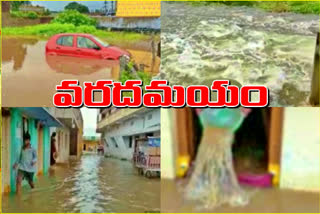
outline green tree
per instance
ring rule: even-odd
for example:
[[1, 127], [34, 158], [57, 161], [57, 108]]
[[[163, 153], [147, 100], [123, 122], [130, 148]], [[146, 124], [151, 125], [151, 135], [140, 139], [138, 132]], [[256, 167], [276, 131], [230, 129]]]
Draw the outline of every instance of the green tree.
[[67, 10], [76, 10], [81, 13], [89, 13], [89, 8], [87, 6], [80, 4], [76, 2], [72, 2], [70, 3], [67, 5], [66, 5], [64, 9]]
[[20, 6], [24, 4], [30, 5], [32, 3], [29, 1], [13, 1], [9, 2], [11, 3], [11, 9], [14, 11], [18, 11]]

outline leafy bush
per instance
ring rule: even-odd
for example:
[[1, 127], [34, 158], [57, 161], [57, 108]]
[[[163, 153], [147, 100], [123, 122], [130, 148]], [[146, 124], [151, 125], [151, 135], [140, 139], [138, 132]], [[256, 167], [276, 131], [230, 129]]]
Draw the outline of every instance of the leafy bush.
[[90, 17], [79, 12], [75, 10], [67, 10], [63, 12], [58, 14], [58, 16], [53, 19], [52, 22], [53, 23], [68, 24], [72, 24], [75, 26], [80, 26], [84, 25], [91, 26], [96, 26], [97, 24], [97, 20]]
[[37, 13], [32, 11], [28, 12], [27, 11], [26, 17], [30, 19], [37, 19], [38, 17]]
[[19, 11], [11, 11], [11, 13], [10, 13], [12, 17], [21, 18], [37, 19], [39, 17], [37, 13], [32, 11], [25, 12]]

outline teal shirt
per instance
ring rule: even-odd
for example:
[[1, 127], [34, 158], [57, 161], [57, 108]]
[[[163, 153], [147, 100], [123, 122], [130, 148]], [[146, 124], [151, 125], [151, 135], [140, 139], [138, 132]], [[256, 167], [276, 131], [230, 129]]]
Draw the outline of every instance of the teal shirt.
[[35, 149], [31, 148], [26, 148], [28, 149], [22, 149], [19, 161], [18, 162], [18, 169], [21, 170], [29, 172], [36, 172], [36, 168], [37, 154]]

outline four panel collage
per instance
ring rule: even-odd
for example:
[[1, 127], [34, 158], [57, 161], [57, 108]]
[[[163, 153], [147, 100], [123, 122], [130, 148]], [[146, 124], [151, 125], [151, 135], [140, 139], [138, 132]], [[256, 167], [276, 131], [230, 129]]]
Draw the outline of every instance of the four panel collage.
[[[1, 125], [1, 201], [1, 213], [250, 213], [320, 213], [320, 187], [319, 34], [320, 1], [130, 1], [126, 0], [110, 1], [1, 1]], [[55, 105], [57, 92], [64, 80], [75, 80], [80, 86], [101, 81], [125, 84], [133, 80], [141, 80], [142, 94], [154, 80], [163, 80], [174, 89], [169, 102], [179, 103], [179, 99], [193, 97], [196, 107], [187, 105], [160, 107], [149, 107], [156, 102], [157, 96], [150, 97], [149, 104], [132, 107], [105, 105], [105, 89], [86, 92], [84, 98], [91, 96], [90, 102], [101, 105], [77, 105], [76, 90], [72, 91], [69, 100], [75, 107]], [[193, 86], [202, 86], [210, 90], [218, 80], [227, 80], [232, 86], [265, 86], [268, 90], [268, 104], [265, 108], [238, 104], [230, 108], [232, 90], [226, 93], [223, 107], [201, 106], [206, 95], [196, 88], [191, 96], [178, 96], [180, 89], [185, 86], [187, 92]], [[259, 103], [263, 95], [249, 92], [248, 103]], [[129, 102], [135, 98], [136, 92], [124, 91], [118, 93]], [[213, 97], [217, 103], [220, 93]], [[66, 102], [66, 97], [61, 99], [60, 103]], [[120, 97], [117, 103], [124, 103]], [[244, 96], [237, 95], [242, 100]]]

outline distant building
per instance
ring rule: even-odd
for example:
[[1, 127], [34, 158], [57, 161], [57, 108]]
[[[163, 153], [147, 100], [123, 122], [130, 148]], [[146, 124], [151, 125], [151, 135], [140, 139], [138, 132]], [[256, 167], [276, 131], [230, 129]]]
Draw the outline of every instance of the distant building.
[[44, 13], [45, 11], [45, 7], [40, 6], [28, 5], [24, 4], [20, 6], [19, 9], [21, 11], [27, 12], [32, 11], [38, 13]]
[[116, 6], [116, 16], [119, 17], [160, 17], [161, 15], [161, 1], [134, 1], [118, 0]]
[[136, 141], [139, 139], [144, 138], [149, 136], [153, 136], [160, 137], [160, 109], [149, 109], [145, 108], [129, 109], [119, 109], [112, 107], [111, 108], [101, 109], [98, 117], [98, 121], [97, 132], [102, 133], [101, 140], [103, 142], [105, 155], [115, 157], [121, 159], [130, 160], [133, 158], [133, 154], [135, 146], [137, 146]]
[[94, 136], [83, 136], [83, 151], [90, 152], [97, 152], [98, 147], [100, 143], [100, 137]]

